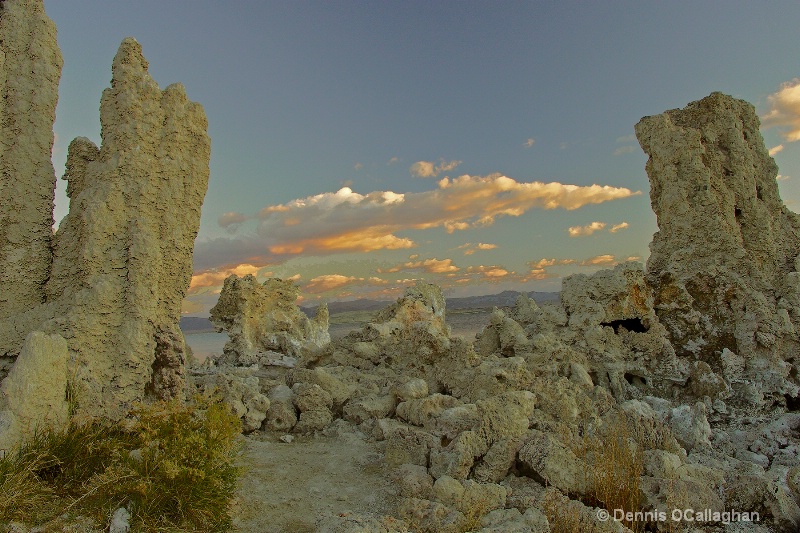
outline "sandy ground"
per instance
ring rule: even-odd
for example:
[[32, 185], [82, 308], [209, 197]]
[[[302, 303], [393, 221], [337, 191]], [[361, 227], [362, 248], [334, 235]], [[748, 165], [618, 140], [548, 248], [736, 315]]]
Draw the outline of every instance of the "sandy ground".
[[[316, 531], [315, 523], [322, 516], [351, 513], [379, 515], [394, 514], [398, 498], [378, 444], [367, 442], [366, 438], [346, 422], [338, 420], [322, 436], [295, 436], [290, 444], [279, 440], [280, 435], [267, 432], [257, 432], [246, 437], [242, 458], [246, 471], [240, 481], [235, 508], [235, 525], [241, 532], [266, 533], [300, 533]], [[469, 309], [447, 312], [447, 320], [453, 335], [461, 335], [470, 340], [489, 322], [490, 309]], [[331, 337], [337, 338], [359, 327], [371, 317], [371, 313], [354, 314], [331, 321]]]
[[316, 532], [315, 523], [319, 517], [333, 514], [356, 513], [391, 514], [396, 506], [397, 496], [390, 480], [390, 473], [376, 444], [367, 442], [347, 423], [340, 421], [317, 437], [295, 437], [292, 443], [281, 442], [278, 435], [258, 432], [247, 437], [242, 459], [246, 472], [241, 478], [235, 506], [235, 525], [241, 532], [288, 533]]

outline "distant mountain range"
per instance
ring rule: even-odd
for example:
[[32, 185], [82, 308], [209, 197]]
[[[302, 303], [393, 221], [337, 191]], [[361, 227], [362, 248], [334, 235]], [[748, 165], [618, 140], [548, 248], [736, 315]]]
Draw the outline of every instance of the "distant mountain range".
[[[508, 290], [497, 294], [477, 296], [452, 298], [446, 298], [446, 308], [452, 310], [459, 309], [501, 307], [513, 306], [521, 292]], [[357, 311], [377, 311], [389, 305], [393, 301], [359, 299], [350, 301], [330, 302], [328, 306], [330, 314]], [[180, 327], [184, 333], [198, 333], [215, 331], [214, 327], [208, 319], [203, 317], [186, 316], [180, 318]], [[547, 292], [531, 291], [526, 294], [538, 303], [551, 302], [557, 302], [560, 296], [560, 292]], [[301, 306], [301, 310], [309, 316], [313, 316], [318, 306], [314, 306]]]

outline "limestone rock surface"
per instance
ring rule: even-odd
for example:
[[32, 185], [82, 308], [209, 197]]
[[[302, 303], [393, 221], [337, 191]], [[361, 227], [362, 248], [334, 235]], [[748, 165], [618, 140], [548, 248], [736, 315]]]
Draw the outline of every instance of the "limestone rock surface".
[[65, 176], [71, 209], [52, 240], [53, 256], [38, 305], [0, 320], [0, 353], [17, 353], [27, 332], [38, 329], [63, 336], [69, 347], [71, 372], [75, 377], [79, 411], [102, 417], [120, 418], [133, 403], [148, 396], [162, 398], [183, 394], [186, 348], [178, 323], [182, 301], [191, 280], [193, 247], [209, 175], [210, 141], [203, 107], [188, 100], [182, 84], [171, 85], [162, 91], [148, 73], [148, 66], [138, 42], [129, 37], [123, 41], [113, 61], [111, 87], [104, 90], [100, 108], [102, 146], [98, 148], [87, 138], [77, 138], [70, 143]]
[[252, 274], [241, 278], [232, 274], [225, 281], [217, 303], [211, 310], [210, 320], [218, 329], [227, 331], [229, 338], [220, 361], [232, 364], [248, 365], [258, 361], [260, 355], [270, 350], [296, 357], [321, 350], [331, 341], [328, 331], [328, 311], [325, 303], [320, 306], [314, 319], [309, 319], [296, 304], [299, 289], [293, 282], [272, 277], [260, 285]]
[[68, 376], [67, 365], [68, 354], [66, 341], [58, 334], [50, 335], [37, 331], [28, 335], [21, 352], [9, 374], [0, 385], [0, 450], [8, 450], [18, 443], [23, 436], [28, 435], [37, 430], [52, 429], [61, 429], [67, 422], [69, 415], [66, 397]]
[[678, 355], [702, 359], [715, 370], [721, 370], [720, 356], [726, 349], [746, 358], [745, 377], [760, 383], [766, 391], [797, 395], [797, 378], [789, 379], [790, 361], [797, 365], [798, 339], [795, 326], [798, 322], [796, 258], [800, 252], [800, 217], [786, 208], [779, 195], [776, 179], [778, 169], [767, 151], [759, 130], [759, 120], [752, 105], [717, 92], [682, 109], [643, 118], [634, 128], [640, 144], [649, 157], [646, 168], [651, 184], [651, 202], [659, 228], [651, 243], [646, 276], [655, 293], [654, 307]]
[[[56, 40], [56, 26], [45, 14], [42, 0], [5, 0], [0, 6], [0, 320], [22, 312], [42, 303], [45, 298], [44, 285], [50, 274], [55, 176], [51, 156], [54, 139], [53, 127], [62, 65], [62, 56]], [[19, 352], [19, 342], [11, 351], [0, 341], [0, 356], [7, 351]]]

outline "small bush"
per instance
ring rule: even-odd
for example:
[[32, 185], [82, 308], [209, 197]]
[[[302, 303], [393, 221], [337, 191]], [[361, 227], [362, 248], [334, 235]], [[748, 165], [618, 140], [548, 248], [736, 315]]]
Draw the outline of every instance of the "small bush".
[[238, 451], [239, 420], [226, 405], [199, 398], [193, 404], [185, 405], [176, 400], [138, 407], [132, 411], [132, 419], [120, 426], [112, 426], [96, 421], [84, 424], [73, 423], [63, 431], [49, 431], [36, 434], [13, 453], [0, 460], [0, 523], [21, 519], [30, 525], [44, 525], [64, 514], [89, 516], [102, 523], [107, 522], [114, 510], [124, 505], [130, 511], [132, 530], [137, 531], [227, 531], [231, 524], [229, 509], [240, 471], [234, 464]]

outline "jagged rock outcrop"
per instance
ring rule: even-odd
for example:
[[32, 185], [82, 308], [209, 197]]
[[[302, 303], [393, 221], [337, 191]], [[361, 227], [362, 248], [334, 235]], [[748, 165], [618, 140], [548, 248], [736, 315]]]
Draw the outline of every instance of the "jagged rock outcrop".
[[161, 91], [150, 75], [139, 43], [130, 37], [123, 41], [113, 61], [111, 87], [103, 91], [100, 111], [102, 146], [98, 148], [86, 138], [77, 138], [70, 144], [65, 175], [71, 208], [53, 239], [53, 258], [42, 290], [46, 302], [0, 321], [0, 353], [17, 353], [27, 332], [35, 330], [59, 334], [67, 340], [79, 411], [113, 419], [121, 417], [133, 402], [149, 397], [164, 398], [183, 394], [186, 348], [178, 323], [183, 298], [189, 285], [192, 271], [192, 253], [209, 176], [210, 141], [203, 107], [187, 99], [184, 87], [177, 83]]
[[649, 157], [646, 168], [651, 184], [651, 202], [660, 229], [653, 238], [646, 276], [655, 293], [654, 308], [678, 355], [701, 359], [719, 374], [724, 369], [720, 356], [728, 350], [745, 358], [743, 381], [755, 382], [762, 391], [797, 396], [798, 334], [800, 275], [796, 262], [800, 248], [800, 217], [788, 210], [780, 199], [776, 179], [778, 169], [765, 148], [753, 105], [718, 92], [683, 108], [644, 118], [635, 127], [638, 140]]
[[71, 210], [56, 234], [52, 272], [46, 288], [47, 299], [58, 307], [53, 329], [64, 332], [75, 360], [77, 380], [85, 392], [80, 408], [114, 417], [121, 415], [126, 404], [144, 398], [146, 391], [159, 398], [183, 393], [181, 376], [185, 362], [185, 349], [178, 323], [182, 303], [192, 275], [192, 253], [209, 176], [210, 140], [207, 134], [207, 121], [202, 106], [188, 100], [183, 85], [174, 84], [161, 91], [148, 72], [148, 64], [136, 39], [124, 39], [113, 61], [111, 87], [104, 90], [100, 110], [102, 146], [98, 148], [86, 138], [77, 138], [69, 146], [66, 174]]
[[210, 319], [219, 331], [227, 331], [229, 339], [218, 362], [225, 364], [249, 365], [258, 361], [260, 357], [272, 351], [295, 357], [312, 354], [324, 348], [330, 341], [328, 330], [328, 312], [326, 304], [320, 305], [313, 320], [309, 319], [296, 304], [300, 289], [291, 281], [272, 277], [260, 285], [252, 274], [241, 278], [232, 274], [225, 281], [217, 304], [211, 309]]
[[[44, 285], [50, 274], [55, 176], [51, 156], [54, 139], [53, 128], [62, 63], [62, 57], [56, 41], [56, 26], [45, 14], [42, 0], [7, 0], [0, 3], [0, 320], [28, 310], [42, 303], [45, 296]], [[0, 345], [0, 357], [5, 353]]]

